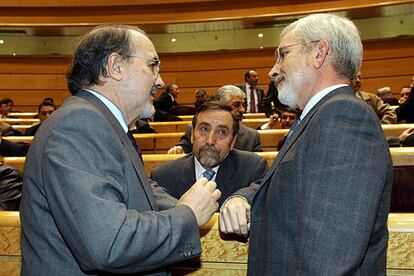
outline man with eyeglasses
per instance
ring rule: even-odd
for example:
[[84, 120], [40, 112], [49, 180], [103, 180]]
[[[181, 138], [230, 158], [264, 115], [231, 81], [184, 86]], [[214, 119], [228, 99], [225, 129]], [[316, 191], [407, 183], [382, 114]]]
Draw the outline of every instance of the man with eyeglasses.
[[251, 183], [263, 177], [267, 167], [265, 159], [255, 153], [234, 149], [237, 135], [239, 131], [239, 120], [233, 112], [231, 107], [222, 103], [213, 101], [202, 104], [193, 118], [192, 125], [191, 141], [193, 145], [193, 151], [185, 156], [175, 160], [163, 164], [153, 169], [151, 179], [155, 180], [160, 186], [165, 187], [172, 196], [179, 198], [183, 195], [198, 178], [202, 177], [206, 170], [212, 172], [211, 178], [217, 183], [218, 187], [222, 193], [219, 203], [220, 205], [232, 194], [241, 188], [246, 187]]
[[201, 255], [199, 226], [207, 222], [218, 207], [217, 199], [221, 196], [214, 182], [201, 177], [178, 201], [155, 183], [149, 181], [138, 153], [139, 146], [129, 138], [128, 126], [138, 118], [151, 116], [154, 112], [152, 101], [157, 89], [163, 85], [159, 72], [158, 55], [152, 43], [142, 30], [131, 26], [117, 25], [107, 25], [94, 28], [82, 38], [74, 54], [72, 63], [67, 75], [68, 86], [72, 94], [54, 114], [43, 123], [32, 143], [26, 161], [22, 202], [20, 212], [22, 228], [21, 238], [22, 258], [22, 275], [118, 275], [122, 274], [147, 275], [167, 275], [166, 265]]
[[[245, 111], [244, 103], [245, 95], [242, 90], [238, 87], [233, 85], [226, 85], [221, 87], [217, 90], [217, 94], [218, 100], [222, 103], [231, 107], [233, 112], [240, 123], [240, 127], [237, 135], [234, 147], [236, 149], [248, 151], [257, 152], [263, 151], [260, 140], [260, 134], [255, 130], [245, 126], [241, 123], [243, 118], [243, 115]], [[193, 146], [191, 140], [192, 125], [189, 125], [186, 129], [184, 134], [181, 138], [179, 143], [173, 147], [168, 150], [167, 154], [176, 154], [189, 153], [193, 151]]]
[[315, 14], [302, 18], [287, 26], [282, 32], [276, 62], [269, 75], [275, 79], [281, 102], [291, 107], [303, 110], [298, 123], [292, 128], [284, 145], [266, 174], [261, 180], [235, 193], [221, 208], [219, 220], [221, 232], [249, 235], [248, 275], [385, 275], [388, 233], [387, 226], [392, 180], [392, 162], [387, 144], [377, 116], [367, 104], [355, 97], [351, 84], [359, 69], [362, 61], [362, 45], [357, 28], [350, 20], [331, 14]]

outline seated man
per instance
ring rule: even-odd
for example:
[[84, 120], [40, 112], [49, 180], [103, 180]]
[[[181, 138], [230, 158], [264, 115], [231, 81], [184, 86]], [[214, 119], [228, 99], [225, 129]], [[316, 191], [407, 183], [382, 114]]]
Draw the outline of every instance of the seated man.
[[400, 91], [401, 98], [400, 96], [399, 103], [400, 105], [404, 103], [407, 99], [408, 100], [410, 94], [411, 88], [410, 86], [403, 86]]
[[397, 121], [397, 116], [395, 111], [391, 108], [389, 104], [385, 103], [382, 99], [375, 95], [374, 94], [360, 91], [362, 80], [361, 76], [361, 72], [358, 72], [356, 78], [352, 82], [352, 86], [355, 93], [356, 97], [364, 101], [373, 108], [374, 111], [377, 115], [379, 119], [381, 124], [395, 124]]
[[56, 110], [56, 106], [53, 101], [44, 99], [39, 105], [38, 108], [38, 117], [40, 122], [39, 123], [34, 125], [26, 130], [25, 133], [26, 136], [34, 136], [42, 123], [45, 120]]
[[239, 125], [239, 121], [232, 112], [230, 107], [218, 102], [213, 101], [202, 104], [193, 118], [192, 124], [193, 128], [191, 139], [194, 150], [194, 152], [173, 161], [161, 165], [153, 169], [151, 177], [153, 180], [157, 181], [159, 185], [167, 189], [172, 196], [179, 198], [186, 192], [197, 179], [208, 176], [217, 183], [217, 187], [222, 193], [219, 203], [220, 207], [228, 197], [237, 190], [248, 186], [253, 182], [263, 177], [267, 166], [264, 158], [254, 153], [243, 151], [233, 149], [238, 131]]
[[[238, 120], [239, 120], [240, 126], [234, 147], [236, 149], [257, 152], [263, 151], [261, 146], [259, 133], [257, 131], [245, 126], [241, 122], [245, 109], [243, 105], [245, 97], [245, 95], [241, 89], [233, 85], [227, 85], [220, 87], [217, 91], [218, 100], [222, 103], [231, 107]], [[174, 154], [189, 153], [192, 151], [191, 134], [192, 127], [193, 126], [189, 125], [186, 130], [179, 143], [175, 146], [168, 150], [168, 154]]]
[[271, 115], [268, 122], [257, 128], [260, 130], [273, 129], [288, 129], [296, 122], [299, 117], [301, 113], [299, 110], [288, 107], [284, 109], [283, 109], [280, 116], [276, 114]]
[[392, 91], [391, 91], [390, 87], [383, 87], [377, 90], [377, 92], [378, 97], [380, 97], [384, 103], [386, 103], [390, 105], [397, 105], [399, 104], [397, 99], [393, 97]]

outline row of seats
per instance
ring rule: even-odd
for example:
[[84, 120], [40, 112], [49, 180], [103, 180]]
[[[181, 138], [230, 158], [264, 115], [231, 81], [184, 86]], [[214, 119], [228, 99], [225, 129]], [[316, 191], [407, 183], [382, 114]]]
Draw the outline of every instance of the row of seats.
[[[178, 143], [184, 132], [170, 132], [172, 133], [138, 134], [133, 134], [141, 149], [144, 154], [150, 154], [165, 153], [173, 146]], [[274, 151], [277, 147], [278, 143], [287, 133], [289, 129], [274, 129], [270, 130], [262, 130], [258, 131], [260, 135], [262, 147], [263, 147], [264, 151]], [[414, 124], [398, 124], [394, 125], [382, 125], [385, 136], [399, 136], [400, 133], [406, 129], [414, 127]], [[28, 136], [9, 136], [2, 138], [17, 142], [31, 142], [34, 137]]]

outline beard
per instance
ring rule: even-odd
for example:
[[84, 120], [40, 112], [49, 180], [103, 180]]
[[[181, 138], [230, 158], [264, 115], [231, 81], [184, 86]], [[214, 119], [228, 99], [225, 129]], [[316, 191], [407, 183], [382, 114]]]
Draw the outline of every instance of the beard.
[[220, 162], [220, 151], [214, 146], [204, 145], [199, 148], [198, 153], [197, 159], [204, 168], [212, 168], [217, 166]]
[[145, 119], [153, 117], [155, 113], [155, 109], [153, 104], [153, 100], [151, 98], [152, 95], [154, 98], [157, 92], [158, 89], [159, 88], [154, 85], [151, 89], [150, 94], [151, 96], [148, 96], [145, 100], [145, 101], [140, 100], [138, 106], [138, 110], [140, 111], [139, 118], [145, 118]]
[[[292, 72], [288, 78], [284, 73], [278, 76], [275, 81], [277, 87], [278, 93], [278, 97], [281, 103], [288, 106], [292, 108], [297, 108], [298, 97], [300, 93], [300, 88], [303, 84], [309, 80], [310, 76], [310, 72], [303, 60], [302, 65], [303, 71], [297, 71], [293, 73]], [[282, 84], [279, 80], [283, 80]]]

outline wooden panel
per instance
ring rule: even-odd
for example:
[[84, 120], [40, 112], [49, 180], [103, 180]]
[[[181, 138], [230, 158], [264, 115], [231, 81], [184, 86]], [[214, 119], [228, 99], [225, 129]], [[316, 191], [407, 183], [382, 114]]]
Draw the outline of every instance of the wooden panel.
[[41, 89], [45, 90], [50, 89], [67, 89], [67, 85], [66, 78], [64, 74], [17, 74], [0, 74], [0, 87], [3, 89], [18, 90], [16, 89], [25, 90], [33, 89], [34, 90]]

